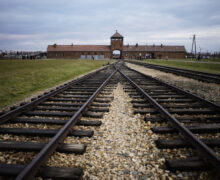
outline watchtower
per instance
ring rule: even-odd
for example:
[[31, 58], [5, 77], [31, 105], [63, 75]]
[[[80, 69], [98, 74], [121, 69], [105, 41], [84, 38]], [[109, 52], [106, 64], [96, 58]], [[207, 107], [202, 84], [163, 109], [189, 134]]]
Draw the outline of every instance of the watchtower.
[[116, 33], [111, 36], [111, 47], [112, 57], [113, 55], [113, 51], [118, 50], [116, 51], [120, 51], [120, 59], [122, 58], [123, 46], [123, 36], [118, 33], [116, 29]]

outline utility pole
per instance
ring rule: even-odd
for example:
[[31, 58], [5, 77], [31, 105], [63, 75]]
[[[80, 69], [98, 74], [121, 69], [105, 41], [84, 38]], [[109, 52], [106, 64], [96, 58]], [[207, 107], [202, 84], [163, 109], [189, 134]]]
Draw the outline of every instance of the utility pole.
[[192, 41], [192, 47], [191, 52], [193, 56], [194, 53], [196, 59], [196, 35], [194, 33]]

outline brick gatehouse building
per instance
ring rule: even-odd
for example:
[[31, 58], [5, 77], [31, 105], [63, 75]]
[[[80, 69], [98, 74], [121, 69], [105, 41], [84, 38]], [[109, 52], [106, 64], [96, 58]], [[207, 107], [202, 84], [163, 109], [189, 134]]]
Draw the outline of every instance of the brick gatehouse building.
[[[116, 33], [111, 36], [111, 44], [109, 45], [58, 45], [56, 44], [52, 45], [48, 45], [47, 52], [48, 59], [49, 58], [60, 58], [83, 59], [108, 59], [118, 57], [116, 58], [125, 59], [139, 59], [152, 58], [161, 59], [174, 58], [181, 59], [185, 58], [186, 54], [186, 51], [184, 46], [178, 46], [156, 45], [124, 45], [123, 42], [124, 37], [121, 35], [116, 31]], [[114, 54], [115, 50], [117, 53], [117, 55]]]

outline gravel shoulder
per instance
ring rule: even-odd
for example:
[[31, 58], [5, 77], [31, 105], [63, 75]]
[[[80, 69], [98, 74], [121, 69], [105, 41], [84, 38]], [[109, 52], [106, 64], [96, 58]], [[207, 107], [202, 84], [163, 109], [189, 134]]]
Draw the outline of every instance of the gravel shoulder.
[[191, 92], [192, 93], [204, 98], [217, 104], [220, 104], [220, 85], [213, 83], [207, 83], [203, 82], [188, 78], [187, 77], [179, 76], [169, 73], [167, 73], [156, 70], [151, 69], [137, 65], [126, 63], [127, 66], [140, 72], [144, 74], [149, 75], [155, 78], [157, 78], [163, 81], [183, 89]]

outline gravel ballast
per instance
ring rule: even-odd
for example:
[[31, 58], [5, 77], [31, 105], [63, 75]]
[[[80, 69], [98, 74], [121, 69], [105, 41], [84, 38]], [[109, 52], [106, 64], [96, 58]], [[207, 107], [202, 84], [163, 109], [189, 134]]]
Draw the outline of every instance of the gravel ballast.
[[[202, 173], [183, 173], [179, 172], [173, 173], [167, 170], [165, 170], [164, 165], [165, 160], [163, 155], [167, 152], [167, 156], [171, 153], [166, 150], [158, 150], [154, 142], [159, 136], [154, 133], [149, 129], [155, 125], [151, 123], [143, 121], [143, 117], [139, 114], [134, 115], [132, 104], [130, 103], [131, 99], [123, 89], [124, 85], [122, 83], [118, 83], [117, 88], [113, 90], [114, 99], [112, 102], [108, 113], [106, 113], [102, 119], [96, 119], [102, 121], [102, 125], [99, 127], [74, 127], [74, 129], [85, 129], [94, 130], [94, 136], [91, 138], [82, 138], [68, 137], [65, 139], [65, 143], [87, 144], [87, 151], [82, 155], [68, 154], [55, 152], [46, 164], [51, 166], [80, 167], [84, 169], [84, 174], [83, 179], [137, 179], [141, 180], [150, 179], [160, 179], [164, 180], [169, 179], [206, 179], [207, 177]], [[1, 163], [6, 162], [15, 164], [20, 163], [26, 164], [32, 159], [35, 153], [21, 153], [13, 154], [13, 152], [1, 152], [0, 155], [2, 157], [0, 160]], [[3, 139], [9, 139], [16, 138], [7, 135], [0, 137]], [[28, 159], [18, 159], [26, 155]], [[90, 120], [90, 118], [83, 117], [82, 120]], [[173, 155], [177, 154], [177, 150], [173, 150]], [[46, 137], [44, 141], [50, 140]], [[35, 141], [36, 139], [31, 140]]]
[[[190, 173], [172, 173], [164, 169], [164, 163], [165, 159], [162, 155], [160, 150], [156, 148], [154, 141], [159, 137], [151, 131], [152, 124], [150, 122], [146, 123], [139, 114], [133, 115], [132, 107], [129, 96], [123, 91], [123, 85], [119, 83], [116, 89], [113, 91], [114, 99], [111, 105], [110, 110], [101, 120], [103, 124], [99, 127], [94, 129], [95, 133], [93, 137], [89, 139], [87, 138], [78, 139], [75, 143], [87, 143], [87, 151], [82, 155], [67, 155], [56, 152], [54, 156], [49, 160], [48, 165], [54, 165], [72, 167], [82, 167], [84, 170], [84, 175], [83, 179], [143, 179], [180, 179], [183, 177], [192, 177], [196, 174]], [[71, 141], [69, 137], [67, 141], [67, 142]]]
[[[148, 124], [143, 125], [140, 119], [140, 115], [133, 115], [131, 106], [128, 95], [124, 91], [121, 84], [118, 84], [117, 88], [113, 91], [114, 99], [111, 105], [110, 112], [106, 114], [102, 120], [103, 123], [94, 136], [86, 152], [81, 159], [84, 166], [84, 178], [99, 179], [119, 179], [123, 178], [134, 179], [138, 179], [142, 177], [155, 178], [164, 173], [164, 171], [158, 167], [164, 162], [164, 159], [156, 157], [159, 152], [156, 148], [154, 142], [156, 135], [153, 135]], [[157, 162], [155, 162], [155, 158], [157, 158]], [[144, 164], [148, 163], [148, 165]]]
[[207, 83], [196, 80], [189, 78], [181, 76], [179, 76], [169, 73], [167, 73], [152, 69], [144, 67], [139, 65], [135, 65], [130, 63], [126, 63], [127, 66], [140, 72], [144, 74], [149, 75], [155, 78], [157, 78], [165, 82], [169, 83], [185, 90], [187, 90], [210, 101], [212, 101], [218, 104], [220, 104], [220, 85], [213, 83]]

